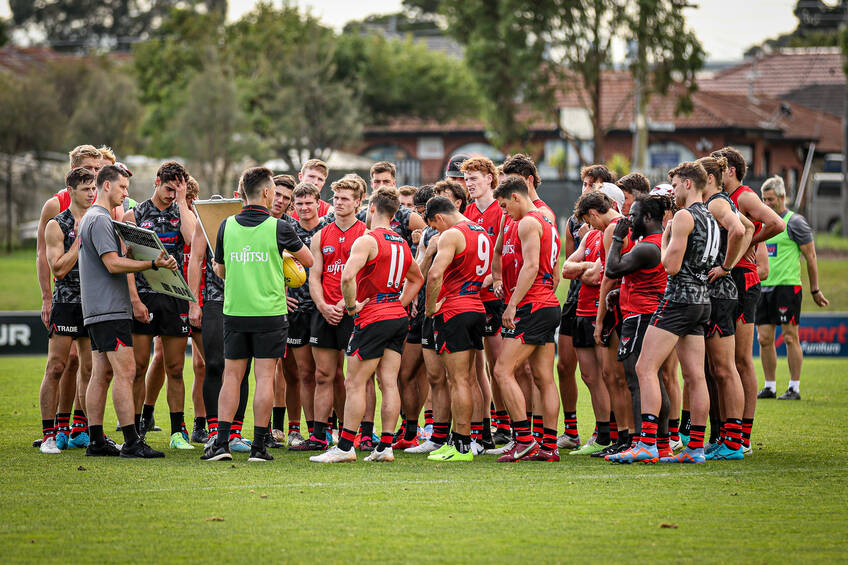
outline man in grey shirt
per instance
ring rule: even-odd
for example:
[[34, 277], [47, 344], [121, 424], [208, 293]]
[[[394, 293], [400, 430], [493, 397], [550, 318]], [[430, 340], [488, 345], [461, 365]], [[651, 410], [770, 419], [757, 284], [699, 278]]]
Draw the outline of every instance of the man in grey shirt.
[[[79, 259], [80, 283], [84, 324], [91, 340], [92, 352], [92, 374], [86, 395], [86, 411], [89, 417], [90, 443], [86, 451], [86, 456], [116, 456], [142, 458], [164, 457], [163, 453], [152, 449], [139, 438], [134, 420], [133, 384], [135, 365], [132, 344], [132, 312], [126, 273], [162, 268], [175, 270], [177, 266], [175, 259], [164, 252], [154, 261], [140, 261], [123, 256], [120, 240], [113, 226], [109, 211], [121, 204], [128, 194], [130, 172], [121, 162], [101, 168], [97, 176], [98, 197], [81, 220], [79, 231], [80, 244]], [[112, 376], [116, 382], [112, 392], [114, 405], [124, 437], [124, 443], [120, 450], [113, 442], [107, 442], [103, 429], [106, 396]]]

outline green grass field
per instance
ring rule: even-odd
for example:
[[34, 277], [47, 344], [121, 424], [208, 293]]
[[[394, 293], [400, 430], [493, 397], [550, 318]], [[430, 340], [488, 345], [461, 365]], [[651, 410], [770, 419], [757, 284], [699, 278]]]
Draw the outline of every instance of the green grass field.
[[[295, 562], [328, 563], [368, 562], [557, 563], [572, 562], [827, 563], [848, 561], [848, 470], [841, 423], [848, 408], [848, 381], [845, 361], [807, 360], [801, 402], [761, 401], [755, 426], [753, 455], [741, 462], [719, 462], [698, 466], [614, 466], [595, 459], [567, 457], [560, 463], [497, 464], [492, 456], [480, 456], [471, 464], [433, 464], [419, 456], [399, 455], [395, 463], [324, 466], [308, 463], [306, 455], [274, 449], [275, 462], [249, 465], [242, 453], [231, 463], [201, 463], [198, 452], [168, 451], [165, 432], [148, 434], [151, 445], [168, 452], [164, 460], [87, 459], [79, 449], [48, 457], [28, 445], [39, 433], [38, 391], [44, 358], [0, 358], [0, 456], [6, 462], [0, 483], [0, 545], [3, 562], [57, 563], [152, 562]], [[581, 436], [589, 437], [593, 423], [587, 393], [581, 384], [579, 412]], [[160, 420], [167, 421], [164, 393], [156, 409]], [[110, 400], [105, 423], [114, 430], [115, 419]], [[788, 371], [781, 360], [779, 387], [785, 386]]]

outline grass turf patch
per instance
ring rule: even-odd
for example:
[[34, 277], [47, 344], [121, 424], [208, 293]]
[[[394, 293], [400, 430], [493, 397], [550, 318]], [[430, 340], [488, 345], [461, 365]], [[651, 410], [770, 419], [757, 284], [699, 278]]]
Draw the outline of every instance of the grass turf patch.
[[[741, 462], [717, 462], [699, 466], [642, 465], [616, 466], [594, 459], [564, 456], [561, 463], [496, 464], [493, 456], [480, 456], [471, 464], [430, 463], [421, 456], [398, 454], [394, 464], [353, 463], [328, 466], [309, 463], [306, 454], [271, 449], [276, 461], [248, 465], [245, 454], [235, 454], [233, 463], [202, 463], [199, 448], [189, 453], [167, 449], [167, 431], [148, 434], [152, 446], [166, 451], [167, 458], [153, 461], [87, 458], [78, 449], [55, 456], [42, 455], [28, 444], [39, 434], [38, 390], [44, 357], [0, 358], [0, 454], [7, 465], [0, 481], [0, 548], [5, 562], [179, 562], [208, 560], [253, 563], [260, 559], [291, 562], [605, 562], [629, 560], [679, 562], [828, 562], [848, 560], [845, 532], [848, 475], [842, 439], [836, 428], [848, 408], [848, 384], [843, 360], [806, 360], [801, 402], [761, 400], [754, 430], [754, 455]], [[581, 437], [588, 439], [594, 425], [587, 391], [581, 384], [578, 410]], [[163, 393], [157, 406], [157, 419], [167, 429], [167, 407]], [[788, 379], [785, 360], [781, 358], [777, 382], [781, 388]], [[115, 419], [110, 399], [106, 412], [106, 430], [114, 430]], [[253, 436], [250, 412], [244, 435]]]

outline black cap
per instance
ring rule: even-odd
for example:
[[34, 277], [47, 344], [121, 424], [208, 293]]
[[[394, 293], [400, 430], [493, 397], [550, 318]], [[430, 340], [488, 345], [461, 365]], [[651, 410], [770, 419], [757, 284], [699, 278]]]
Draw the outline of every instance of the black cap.
[[463, 163], [470, 158], [470, 156], [459, 152], [451, 157], [447, 165], [445, 172], [445, 177], [449, 178], [462, 177], [465, 175], [460, 170]]

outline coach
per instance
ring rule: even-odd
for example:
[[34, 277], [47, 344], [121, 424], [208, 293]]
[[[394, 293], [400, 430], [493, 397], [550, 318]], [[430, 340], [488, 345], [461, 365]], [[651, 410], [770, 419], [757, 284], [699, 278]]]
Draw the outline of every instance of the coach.
[[785, 221], [786, 228], [765, 242], [768, 254], [769, 270], [768, 278], [762, 281], [762, 292], [758, 305], [756, 316], [760, 353], [766, 384], [757, 398], [776, 398], [776, 383], [775, 376], [777, 361], [776, 350], [774, 342], [776, 325], [781, 325], [786, 348], [790, 374], [789, 388], [779, 399], [800, 400], [800, 378], [803, 356], [798, 336], [802, 297], [801, 287], [800, 256], [803, 255], [806, 262], [812, 298], [819, 307], [827, 306], [829, 302], [821, 291], [819, 285], [816, 253], [811, 229], [804, 217], [787, 209], [785, 203], [785, 187], [782, 178], [776, 176], [766, 180], [762, 187], [763, 201]]
[[289, 223], [270, 216], [269, 208], [273, 201], [275, 186], [270, 169], [256, 166], [243, 172], [239, 190], [246, 204], [241, 213], [224, 220], [218, 229], [214, 270], [224, 281], [224, 353], [225, 363], [223, 381], [218, 401], [218, 433], [215, 444], [206, 449], [201, 459], [208, 461], [232, 459], [227, 444], [231, 426], [239, 400], [239, 389], [250, 359], [255, 359], [254, 436], [248, 461], [266, 461], [274, 459], [264, 449], [273, 400], [273, 387], [277, 360], [284, 356], [287, 329], [285, 288], [282, 253], [288, 249], [306, 268], [313, 265], [312, 255], [298, 237]]

